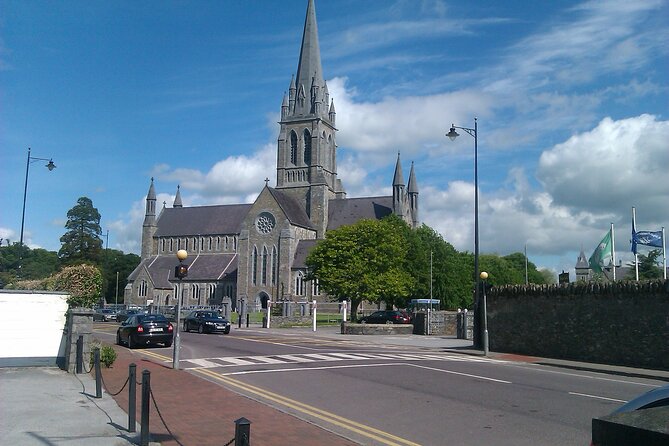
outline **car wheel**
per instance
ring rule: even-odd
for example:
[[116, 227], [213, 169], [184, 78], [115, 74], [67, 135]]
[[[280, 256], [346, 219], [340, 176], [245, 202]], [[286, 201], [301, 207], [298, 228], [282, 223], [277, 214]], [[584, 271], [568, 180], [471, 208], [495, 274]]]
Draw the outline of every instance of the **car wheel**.
[[117, 332], [116, 339], [116, 344], [120, 346], [121, 345], [122, 345], [120, 334], [120, 333]]
[[388, 320], [387, 322], [386, 320], [386, 325], [391, 325], [394, 323], [392, 321]]
[[201, 323], [198, 328], [198, 332], [199, 334], [203, 334], [204, 332], [204, 327]]
[[229, 334], [230, 332], [230, 327], [229, 327], [224, 330], [224, 334]]
[[172, 340], [165, 342], [165, 347], [169, 347], [168, 348], [172, 346]]
[[185, 332], [189, 332], [189, 327], [187, 322], [184, 322], [183, 327], [183, 331]]

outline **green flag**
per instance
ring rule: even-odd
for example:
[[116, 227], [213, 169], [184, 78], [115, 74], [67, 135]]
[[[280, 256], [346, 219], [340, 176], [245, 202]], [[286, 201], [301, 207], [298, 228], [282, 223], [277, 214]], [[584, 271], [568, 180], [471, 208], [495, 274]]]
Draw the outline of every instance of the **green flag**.
[[602, 271], [602, 266], [606, 266], [605, 260], [609, 259], [609, 264], [612, 260], [612, 242], [611, 231], [608, 231], [605, 236], [598, 245], [589, 259], [589, 263], [590, 267], [594, 272], [601, 273]]

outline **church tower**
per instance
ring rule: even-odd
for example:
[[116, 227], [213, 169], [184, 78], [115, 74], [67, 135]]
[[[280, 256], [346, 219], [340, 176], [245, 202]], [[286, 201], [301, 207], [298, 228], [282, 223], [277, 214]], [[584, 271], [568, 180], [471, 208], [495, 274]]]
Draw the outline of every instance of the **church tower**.
[[297, 74], [291, 78], [288, 95], [284, 95], [281, 108], [280, 132], [278, 140], [276, 189], [288, 194], [303, 204], [310, 221], [316, 226], [319, 238], [324, 236], [327, 225], [329, 200], [336, 198], [345, 198], [345, 193], [337, 177], [336, 160], [336, 147], [335, 108], [322, 73], [319, 44], [314, 0], [309, 0], [305, 21]]
[[577, 259], [577, 262], [575, 266], [576, 277], [576, 281], [589, 281], [591, 276], [591, 272], [589, 263], [584, 252], [582, 248]]
[[151, 182], [149, 190], [147, 194], [146, 201], [145, 219], [144, 219], [142, 232], [141, 253], [141, 259], [143, 260], [153, 255], [153, 236], [155, 233], [157, 228], [156, 219], [156, 195], [154, 187], [153, 178], [151, 178]]

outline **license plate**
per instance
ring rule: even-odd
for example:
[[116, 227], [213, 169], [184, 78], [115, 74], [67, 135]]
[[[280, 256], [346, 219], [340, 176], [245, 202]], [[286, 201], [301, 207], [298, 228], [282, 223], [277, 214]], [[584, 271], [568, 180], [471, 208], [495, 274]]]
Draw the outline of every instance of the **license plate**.
[[152, 328], [148, 331], [152, 333], [155, 332], [161, 332], [164, 330], [161, 328]]

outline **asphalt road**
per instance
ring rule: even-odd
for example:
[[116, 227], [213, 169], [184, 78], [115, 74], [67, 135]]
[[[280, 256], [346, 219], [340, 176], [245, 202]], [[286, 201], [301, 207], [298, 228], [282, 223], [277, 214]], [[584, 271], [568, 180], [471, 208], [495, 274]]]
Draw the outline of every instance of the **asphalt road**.
[[[265, 332], [261, 329], [234, 329], [230, 335], [202, 335], [195, 333], [181, 333], [181, 367], [197, 375], [367, 445], [588, 445], [590, 440], [591, 418], [607, 414], [624, 402], [652, 388], [666, 384], [662, 381], [618, 376], [456, 354], [433, 347], [372, 345], [362, 340], [357, 341], [316, 338], [305, 332]], [[151, 348], [145, 353], [171, 362], [171, 348]], [[114, 333], [114, 326], [99, 324], [95, 334]]]

